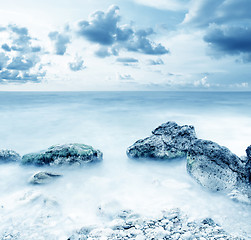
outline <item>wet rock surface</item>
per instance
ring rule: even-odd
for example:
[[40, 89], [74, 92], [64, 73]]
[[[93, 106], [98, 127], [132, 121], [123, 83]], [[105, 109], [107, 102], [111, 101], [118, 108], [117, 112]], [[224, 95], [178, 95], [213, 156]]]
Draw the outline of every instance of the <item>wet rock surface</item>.
[[230, 190], [238, 186], [238, 183], [245, 182], [246, 178], [245, 166], [239, 157], [234, 154], [228, 149], [217, 144], [217, 143], [210, 141], [198, 139], [191, 145], [188, 151], [187, 156], [187, 171], [199, 182], [204, 186], [214, 191]]
[[[195, 180], [203, 186], [213, 191], [225, 191], [230, 194], [231, 198], [238, 200], [243, 199], [244, 203], [247, 197], [251, 203], [251, 145], [247, 149], [247, 159], [244, 161], [233, 153], [228, 149], [214, 142], [206, 140], [198, 139], [193, 126], [186, 125], [180, 126], [174, 122], [167, 122], [154, 130], [151, 136], [141, 140], [139, 140], [127, 149], [127, 155], [131, 158], [145, 158], [170, 160], [171, 159], [186, 157], [187, 161], [187, 171]], [[238, 194], [233, 190], [237, 190]], [[231, 191], [234, 191], [232, 195]]]
[[196, 138], [194, 127], [188, 125], [180, 126], [174, 122], [168, 122], [163, 124], [157, 128], [153, 131], [151, 136], [137, 141], [131, 146], [127, 150], [127, 155], [131, 158], [145, 158], [166, 159], [171, 159], [185, 157], [188, 150], [191, 144]]
[[56, 173], [46, 172], [37, 172], [39, 173], [35, 173], [29, 180], [30, 185], [31, 184], [36, 184], [34, 185], [41, 184], [46, 184], [52, 182], [56, 179], [62, 176], [62, 175]]
[[17, 162], [21, 160], [21, 159], [20, 155], [16, 152], [12, 150], [0, 150], [0, 163], [15, 162]]
[[22, 157], [22, 164], [31, 164], [39, 166], [46, 165], [79, 165], [90, 162], [101, 161], [103, 156], [102, 152], [99, 150], [97, 150], [90, 146], [83, 144], [78, 144], [74, 143], [76, 144], [68, 144], [58, 145], [52, 146], [46, 150], [37, 153], [33, 153], [27, 154]]
[[222, 227], [215, 223], [213, 219], [209, 218], [195, 220], [189, 220], [189, 218], [178, 209], [173, 209], [168, 211], [163, 211], [160, 217], [152, 218], [143, 217], [129, 210], [122, 211], [108, 221], [106, 221], [106, 224], [93, 226], [85, 226], [68, 238], [68, 240], [78, 240], [111, 239], [133, 239], [137, 240], [160, 239], [176, 239], [174, 240], [182, 239], [186, 240], [191, 239], [196, 239], [200, 240], [209, 239], [211, 240], [220, 239], [238, 240], [246, 238], [231, 235], [225, 231]]
[[247, 159], [246, 166], [246, 170], [248, 178], [249, 183], [251, 184], [251, 145], [246, 149]]

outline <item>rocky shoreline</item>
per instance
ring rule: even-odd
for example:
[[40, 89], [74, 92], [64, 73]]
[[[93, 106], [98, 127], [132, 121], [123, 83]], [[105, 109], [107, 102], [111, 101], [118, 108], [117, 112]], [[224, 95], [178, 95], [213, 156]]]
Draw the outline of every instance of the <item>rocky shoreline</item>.
[[[189, 175], [202, 186], [211, 191], [215, 192], [220, 191], [234, 200], [246, 204], [251, 204], [251, 145], [246, 150], [247, 156], [241, 158], [232, 153], [230, 150], [214, 142], [197, 138], [194, 127], [188, 125], [180, 126], [174, 122], [167, 122], [153, 130], [151, 136], [137, 141], [127, 149], [126, 153], [129, 158], [140, 161], [140, 159], [150, 159], [156, 161], [176, 161], [176, 159], [184, 159], [186, 162], [186, 168]], [[162, 212], [158, 218], [152, 218], [143, 216], [130, 210], [122, 210], [114, 215], [107, 214], [106, 210], [101, 207], [98, 210], [98, 214], [103, 220], [104, 223], [92, 226], [85, 226], [71, 235], [67, 240], [116, 239], [133, 239], [137, 240], [152, 239], [175, 239], [188, 240], [196, 239], [200, 240], [209, 239], [227, 239], [231, 240], [246, 239], [245, 237], [238, 236], [234, 236], [228, 233], [219, 225], [210, 218], [192, 220], [184, 213], [179, 209], [174, 209]], [[0, 163], [4, 164], [9, 163], [18, 163], [22, 165], [32, 165], [38, 167], [51, 167], [57, 172], [45, 171], [40, 171], [33, 174], [27, 182], [33, 185], [48, 184], [55, 181], [58, 177], [65, 177], [60, 172], [60, 166], [74, 166], [78, 167], [83, 165], [103, 161], [103, 153], [89, 145], [75, 143], [73, 144], [65, 144], [52, 146], [45, 150], [36, 153], [32, 153], [21, 156], [13, 150], [0, 150]], [[22, 239], [22, 234], [7, 233], [1, 236], [0, 240], [15, 239], [17, 240]]]
[[168, 161], [180, 158], [186, 158], [187, 164], [187, 172], [201, 185], [212, 191], [220, 191], [224, 192], [236, 200], [251, 204], [251, 157], [251, 145], [246, 149], [247, 156], [243, 158], [240, 158], [234, 154], [228, 149], [214, 142], [197, 138], [194, 127], [188, 125], [180, 126], [174, 122], [167, 122], [153, 130], [151, 136], [137, 141], [127, 149], [127, 156], [134, 159], [142, 159], [149, 158], [156, 160]]
[[213, 240], [221, 240], [225, 239], [230, 240], [243, 240], [246, 238], [230, 235], [221, 226], [214, 222], [214, 220], [210, 218], [192, 220], [186, 215], [178, 209], [172, 209], [167, 211], [163, 211], [158, 218], [149, 218], [140, 216], [140, 215], [129, 210], [123, 210], [111, 218], [107, 218], [104, 225], [90, 226], [85, 226], [71, 236], [66, 240], [87, 240], [104, 239], [111, 240], [115, 239], [120, 240], [125, 240], [129, 239], [140, 240], [161, 239], [166, 240], [170, 239], [177, 240], [206, 240], [204, 239]]

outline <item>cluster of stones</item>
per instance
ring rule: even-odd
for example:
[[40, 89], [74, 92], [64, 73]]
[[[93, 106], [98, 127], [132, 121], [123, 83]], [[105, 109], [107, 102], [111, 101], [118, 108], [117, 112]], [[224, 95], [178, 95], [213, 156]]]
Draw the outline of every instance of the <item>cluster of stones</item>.
[[127, 149], [127, 155], [131, 158], [150, 158], [158, 160], [171, 160], [177, 158], [187, 158], [187, 172], [199, 183], [203, 186], [213, 191], [222, 191], [229, 192], [237, 190], [243, 194], [249, 199], [251, 199], [251, 145], [246, 149], [247, 157], [242, 159], [235, 155], [228, 149], [214, 142], [197, 138], [194, 128], [195, 127], [186, 125], [180, 126], [174, 122], [167, 122], [154, 130], [151, 136], [137, 141]]
[[[103, 153], [99, 150], [94, 149], [93, 147], [85, 144], [73, 143], [75, 144], [67, 144], [51, 146], [47, 150], [39, 151], [41, 152], [27, 154], [21, 157], [19, 154], [12, 150], [0, 150], [0, 163], [17, 162], [23, 165], [48, 166], [58, 166], [81, 165], [93, 162], [101, 161], [103, 157]], [[37, 173], [36, 173], [30, 178], [29, 182], [32, 184], [43, 184], [48, 183], [61, 176], [61, 175], [57, 173], [47, 172], [42, 171]]]
[[105, 224], [101, 226], [87, 226], [82, 228], [67, 239], [70, 240], [89, 240], [106, 239], [113, 240], [111, 239], [124, 240], [130, 239], [139, 240], [160, 239], [166, 240], [170, 239], [179, 240], [177, 239], [184, 240], [196, 239], [203, 240], [215, 240], [219, 239], [238, 240], [246, 238], [236, 237], [231, 235], [224, 231], [222, 227], [217, 224], [210, 218], [194, 221], [189, 221], [187, 216], [181, 213], [180, 209], [173, 209], [168, 211], [164, 211], [161, 217], [153, 219], [151, 218], [143, 218], [139, 215], [127, 210], [123, 211]]
[[[153, 131], [151, 136], [137, 141], [127, 149], [127, 155], [131, 158], [149, 158], [159, 160], [171, 160], [177, 158], [187, 158], [187, 172], [199, 183], [203, 186], [213, 191], [226, 191], [232, 198], [239, 199], [249, 199], [244, 202], [250, 202], [251, 196], [251, 145], [246, 149], [247, 157], [240, 158], [234, 154], [228, 149], [214, 142], [197, 138], [194, 127], [188, 125], [180, 126], [174, 122], [168, 122], [158, 127]], [[46, 150], [40, 152], [27, 154], [21, 158], [19, 154], [11, 150], [4, 150], [0, 151], [0, 162], [19, 162], [24, 165], [31, 164], [39, 166], [81, 165], [102, 160], [103, 155], [101, 151], [97, 150], [90, 146], [83, 144], [74, 144], [65, 144], [52, 146]], [[35, 174], [31, 179], [31, 183], [40, 184], [52, 180], [60, 174], [55, 173], [41, 172]]]

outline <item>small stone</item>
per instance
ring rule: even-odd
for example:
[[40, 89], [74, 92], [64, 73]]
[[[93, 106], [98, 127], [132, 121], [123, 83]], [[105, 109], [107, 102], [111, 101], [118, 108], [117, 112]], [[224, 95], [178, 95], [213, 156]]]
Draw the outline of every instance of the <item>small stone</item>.
[[57, 178], [62, 176], [62, 175], [54, 173], [46, 172], [39, 172], [35, 174], [30, 178], [29, 183], [34, 184], [45, 184], [49, 183], [53, 181]]

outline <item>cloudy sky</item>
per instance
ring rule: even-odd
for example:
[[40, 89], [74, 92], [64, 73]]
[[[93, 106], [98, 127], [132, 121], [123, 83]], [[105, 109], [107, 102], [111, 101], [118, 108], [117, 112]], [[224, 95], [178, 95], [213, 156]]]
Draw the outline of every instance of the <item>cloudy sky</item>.
[[251, 0], [112, 0], [35, 0], [11, 0], [1, 2], [0, 15], [0, 90], [73, 90], [192, 90], [220, 90], [251, 91]]

